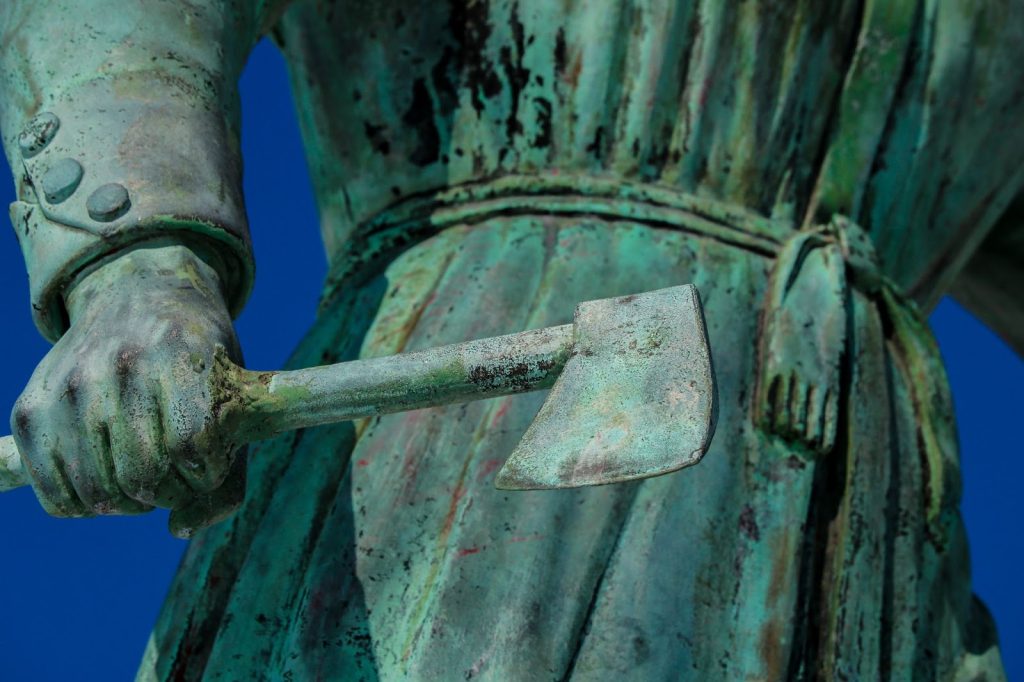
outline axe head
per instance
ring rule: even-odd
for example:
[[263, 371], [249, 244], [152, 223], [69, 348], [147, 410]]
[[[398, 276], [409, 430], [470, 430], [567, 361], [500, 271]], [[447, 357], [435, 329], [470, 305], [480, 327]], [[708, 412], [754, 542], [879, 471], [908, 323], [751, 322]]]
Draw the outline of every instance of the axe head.
[[496, 487], [511, 490], [555, 489], [607, 484], [662, 475], [698, 463], [711, 443], [716, 417], [716, 388], [699, 293], [691, 284], [636, 295], [580, 303], [575, 311], [573, 352], [533, 422], [496, 478]]

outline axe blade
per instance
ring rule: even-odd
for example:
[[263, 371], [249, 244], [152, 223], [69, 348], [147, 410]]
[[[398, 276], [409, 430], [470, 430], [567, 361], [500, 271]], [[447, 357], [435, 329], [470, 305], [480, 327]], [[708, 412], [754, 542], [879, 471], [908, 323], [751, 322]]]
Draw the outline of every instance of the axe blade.
[[558, 489], [615, 483], [665, 474], [698, 463], [708, 448], [714, 432], [717, 408], [716, 388], [700, 297], [694, 285], [683, 285], [642, 294], [582, 303], [576, 308], [573, 353], [525, 435], [496, 478], [496, 487], [511, 490]]

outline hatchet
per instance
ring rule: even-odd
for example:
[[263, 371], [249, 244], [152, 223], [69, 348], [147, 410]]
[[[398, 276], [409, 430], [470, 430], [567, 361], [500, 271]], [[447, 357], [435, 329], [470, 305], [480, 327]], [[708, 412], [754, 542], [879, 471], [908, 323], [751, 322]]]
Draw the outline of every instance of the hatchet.
[[[716, 389], [699, 293], [691, 284], [636, 295], [584, 302], [576, 306], [574, 323], [391, 356], [283, 372], [251, 372], [232, 364], [220, 350], [209, 372], [206, 389], [217, 431], [237, 446], [287, 431], [353, 419], [552, 388], [546, 400], [496, 478], [496, 487], [511, 490], [555, 489], [608, 484], [662, 475], [698, 463], [708, 448], [715, 428]], [[0, 438], [0, 493], [29, 483], [12, 437]]]

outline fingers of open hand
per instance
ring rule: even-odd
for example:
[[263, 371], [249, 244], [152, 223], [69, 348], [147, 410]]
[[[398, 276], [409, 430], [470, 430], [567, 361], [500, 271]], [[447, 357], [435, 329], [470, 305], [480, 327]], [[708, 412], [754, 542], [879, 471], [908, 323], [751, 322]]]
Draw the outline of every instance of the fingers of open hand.
[[798, 372], [778, 373], [771, 378], [765, 399], [766, 411], [760, 416], [761, 426], [776, 434], [796, 442], [801, 442], [815, 452], [829, 452], [834, 445], [838, 414], [838, 395], [828, 388], [828, 381], [824, 385], [812, 384], [802, 380]]

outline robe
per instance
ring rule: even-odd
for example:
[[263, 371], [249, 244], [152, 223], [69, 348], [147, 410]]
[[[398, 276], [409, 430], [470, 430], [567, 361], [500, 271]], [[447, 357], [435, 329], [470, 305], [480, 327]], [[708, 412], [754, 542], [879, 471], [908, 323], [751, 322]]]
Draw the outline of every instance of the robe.
[[702, 294], [720, 400], [716, 436], [703, 462], [689, 470], [641, 482], [578, 490], [509, 492], [493, 489], [494, 476], [544, 399], [534, 394], [422, 410], [286, 434], [252, 448], [246, 502], [236, 515], [192, 540], [145, 653], [140, 680], [1003, 679], [996, 635], [986, 609], [971, 593], [967, 546], [959, 510], [959, 458], [948, 388], [924, 315], [944, 293], [955, 292], [1021, 351], [1024, 309], [1010, 287], [1024, 267], [1024, 125], [1024, 3], [947, 1], [492, 0], [260, 2], [248, 35], [223, 35], [227, 54], [270, 34], [288, 62], [331, 267], [317, 321], [288, 364], [293, 368], [378, 356], [569, 322], [576, 302], [693, 282]]

